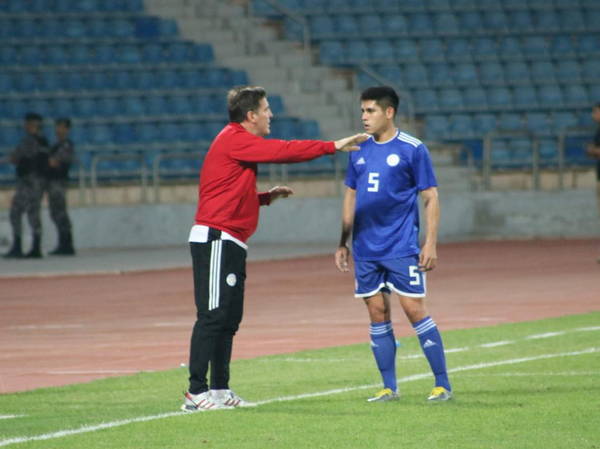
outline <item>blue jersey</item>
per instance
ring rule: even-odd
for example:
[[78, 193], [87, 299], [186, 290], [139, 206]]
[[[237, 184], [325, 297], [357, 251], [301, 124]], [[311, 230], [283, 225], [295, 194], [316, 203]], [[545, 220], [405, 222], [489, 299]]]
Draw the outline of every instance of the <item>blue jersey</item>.
[[345, 184], [356, 191], [355, 216], [353, 230], [353, 245], [354, 259], [364, 261], [381, 260], [404, 257], [421, 253], [418, 242], [419, 227], [418, 192], [437, 186], [430, 155], [427, 149], [418, 139], [399, 131], [389, 142], [378, 143], [372, 137], [360, 145], [361, 149], [350, 154]]

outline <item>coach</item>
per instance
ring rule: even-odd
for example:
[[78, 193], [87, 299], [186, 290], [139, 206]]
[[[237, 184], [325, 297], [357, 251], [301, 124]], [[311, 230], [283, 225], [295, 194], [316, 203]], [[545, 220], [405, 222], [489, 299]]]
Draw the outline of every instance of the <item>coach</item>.
[[[266, 140], [264, 136], [270, 135], [270, 120], [273, 116], [263, 87], [236, 87], [228, 93], [227, 100], [230, 122], [216, 137], [207, 154], [201, 172], [199, 190], [199, 204], [189, 239], [193, 264], [194, 290], [198, 318], [192, 332], [190, 355], [190, 386], [181, 409], [185, 411], [193, 411], [253, 405], [242, 399], [229, 389], [230, 365], [233, 339], [242, 320], [246, 271], [246, 241], [257, 228], [260, 206], [268, 206], [279, 198], [284, 198], [293, 193], [288, 187], [274, 187], [269, 192], [258, 193], [256, 187], [257, 163], [284, 163], [308, 161], [327, 154], [333, 154], [336, 150], [345, 152], [358, 150], [357, 144], [366, 140], [367, 134], [358, 134], [335, 142]], [[209, 363], [211, 368], [210, 391], [207, 380]]]

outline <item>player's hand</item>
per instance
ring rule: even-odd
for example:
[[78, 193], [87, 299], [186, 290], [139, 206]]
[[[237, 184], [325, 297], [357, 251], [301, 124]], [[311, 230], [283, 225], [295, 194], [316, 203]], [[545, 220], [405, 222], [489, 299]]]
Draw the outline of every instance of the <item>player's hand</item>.
[[423, 248], [419, 256], [419, 270], [422, 272], [431, 271], [436, 267], [437, 263], [437, 251], [435, 245], [430, 245], [426, 243]]
[[346, 273], [350, 271], [348, 267], [349, 248], [346, 246], [340, 246], [335, 254], [335, 263], [337, 267], [341, 272]]
[[269, 190], [270, 199], [270, 203], [272, 203], [279, 198], [286, 198], [291, 195], [293, 194], [293, 192], [289, 187], [283, 186], [276, 186]]
[[356, 145], [366, 141], [370, 137], [369, 134], [364, 133], [360, 133], [349, 137], [335, 141], [334, 143], [337, 151], [346, 152], [357, 151], [361, 148]]

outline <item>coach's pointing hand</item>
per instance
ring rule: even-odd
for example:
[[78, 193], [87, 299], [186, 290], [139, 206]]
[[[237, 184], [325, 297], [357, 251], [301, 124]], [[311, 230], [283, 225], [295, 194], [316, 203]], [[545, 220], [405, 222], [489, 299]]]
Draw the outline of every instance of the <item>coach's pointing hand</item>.
[[360, 133], [349, 137], [335, 141], [335, 147], [337, 151], [346, 152], [357, 151], [360, 149], [357, 145], [360, 143], [364, 142], [370, 137], [369, 134], [364, 133]]
[[280, 198], [287, 198], [288, 196], [293, 194], [293, 192], [289, 187], [283, 186], [276, 186], [269, 190], [270, 200], [271, 205], [276, 199]]

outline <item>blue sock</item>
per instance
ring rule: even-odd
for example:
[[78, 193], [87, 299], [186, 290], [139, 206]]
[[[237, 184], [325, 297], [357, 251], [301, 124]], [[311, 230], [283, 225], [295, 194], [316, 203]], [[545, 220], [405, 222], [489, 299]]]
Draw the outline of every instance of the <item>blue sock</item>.
[[443, 387], [451, 392], [451, 389], [447, 373], [445, 356], [441, 336], [435, 323], [429, 315], [427, 317], [412, 325], [419, 339], [423, 351], [430, 365], [432, 371], [435, 377], [435, 386]]
[[382, 323], [371, 323], [370, 330], [371, 342], [371, 346], [375, 359], [383, 380], [384, 388], [388, 388], [395, 392], [397, 389], [397, 382], [395, 368], [396, 345], [391, 321], [387, 321]]

